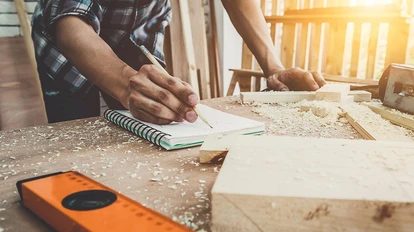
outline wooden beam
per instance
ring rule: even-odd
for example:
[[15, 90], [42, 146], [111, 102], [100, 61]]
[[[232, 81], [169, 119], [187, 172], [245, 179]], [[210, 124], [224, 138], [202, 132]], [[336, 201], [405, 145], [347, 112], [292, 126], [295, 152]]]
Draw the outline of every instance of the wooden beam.
[[291, 91], [287, 92], [241, 92], [240, 94], [240, 98], [243, 103], [251, 102], [262, 103], [279, 103], [294, 102], [298, 102], [304, 100], [308, 100], [310, 101], [315, 99], [315, 92], [301, 91]]
[[350, 85], [348, 84], [327, 84], [324, 86], [316, 91], [315, 100], [324, 100], [338, 102], [342, 102], [349, 93], [350, 91]]
[[364, 105], [368, 107], [374, 112], [380, 115], [381, 115], [382, 118], [386, 119], [395, 124], [406, 128], [414, 131], [414, 116], [403, 113], [385, 106], [380, 103], [363, 103]]
[[202, 0], [194, 0], [188, 1], [189, 5], [189, 8], [191, 27], [192, 36], [194, 44], [195, 56], [196, 67], [198, 71], [200, 79], [199, 84], [201, 93], [200, 98], [203, 99], [207, 99], [211, 98], [210, 83], [210, 77], [208, 60], [208, 56], [206, 32], [205, 24], [204, 9], [202, 4]]
[[324, 15], [320, 16], [310, 15], [302, 15], [299, 17], [293, 15], [277, 16], [265, 16], [266, 22], [271, 23], [305, 23], [303, 22], [312, 23], [346, 23], [350, 22], [361, 23], [388, 23], [405, 24], [407, 18], [402, 17], [397, 14], [384, 14], [379, 17], [378, 14], [369, 14], [351, 15], [353, 14], [347, 15], [337, 15], [331, 14], [333, 15]]
[[379, 36], [379, 25], [380, 24], [376, 23], [375, 24], [371, 24], [370, 35], [368, 45], [368, 54], [366, 68], [367, 66], [366, 76], [365, 74], [366, 79], [374, 79], [376, 63], [376, 56], [378, 44]]
[[210, 49], [209, 50], [214, 53], [209, 55], [211, 56], [210, 63], [210, 73], [213, 73], [213, 79], [212, 83], [214, 83], [211, 96], [214, 97], [219, 97], [223, 96], [223, 92], [222, 81], [220, 70], [220, 62], [219, 57], [218, 40], [217, 29], [216, 14], [214, 0], [209, 0], [210, 17], [211, 35]]
[[194, 44], [193, 40], [191, 23], [190, 19], [189, 4], [189, 0], [179, 0], [179, 4], [181, 19], [181, 24], [183, 36], [183, 41], [184, 45], [185, 55], [187, 61], [186, 65], [189, 71], [188, 70], [190, 84], [192, 85], [194, 92], [198, 95], [200, 95], [200, 92], [198, 88], [198, 80], [196, 67], [196, 62], [194, 50]]
[[258, 137], [242, 137], [231, 146], [212, 190], [212, 231], [295, 231], [299, 232], [312, 231], [347, 231], [362, 232], [368, 229], [379, 232], [392, 231], [411, 232], [414, 225], [412, 218], [414, 211], [414, 180], [408, 177], [414, 175], [414, 160], [410, 158], [414, 151], [414, 143], [356, 140], [307, 138], [280, 136], [262, 136]]
[[414, 142], [410, 137], [406, 136], [408, 130], [398, 127], [386, 120], [385, 120], [379, 115], [375, 113], [366, 106], [362, 105], [352, 104], [342, 105], [340, 106], [346, 114], [346, 117], [350, 124], [352, 126], [366, 139], [370, 140], [393, 141], [401, 141]]
[[357, 77], [358, 73], [359, 56], [361, 44], [361, 31], [362, 25], [361, 23], [357, 23], [355, 24], [354, 25], [353, 31], [352, 50], [351, 61], [350, 72], [350, 76], [353, 77]]
[[31, 28], [26, 9], [25, 4], [23, 0], [14, 0], [15, 7], [17, 12], [22, 32], [23, 32], [23, 36], [25, 43], [27, 54], [29, 58], [32, 69], [35, 82], [35, 88], [38, 88], [38, 92], [40, 97], [41, 105], [42, 110], [44, 113], [38, 116], [42, 117], [43, 124], [47, 124], [48, 122], [45, 106], [43, 98], [43, 94], [41, 90], [41, 85], [37, 68], [37, 64], [35, 56], [35, 51], [33, 42], [31, 36]]

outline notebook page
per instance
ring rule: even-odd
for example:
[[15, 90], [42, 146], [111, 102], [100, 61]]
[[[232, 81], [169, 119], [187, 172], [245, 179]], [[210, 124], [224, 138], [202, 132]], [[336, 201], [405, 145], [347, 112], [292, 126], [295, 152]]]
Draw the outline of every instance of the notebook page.
[[[170, 141], [176, 141], [173, 143], [183, 143], [196, 141], [205, 136], [210, 134], [221, 133], [228, 133], [241, 131], [254, 132], [250, 129], [254, 129], [258, 131], [264, 130], [264, 123], [233, 115], [223, 112], [201, 104], [198, 104], [198, 108], [204, 115], [212, 126], [213, 130], [199, 118], [193, 123], [185, 122], [174, 122], [168, 125], [160, 125], [144, 122], [143, 123], [172, 136], [168, 137]], [[129, 117], [134, 117], [127, 111], [117, 111]]]

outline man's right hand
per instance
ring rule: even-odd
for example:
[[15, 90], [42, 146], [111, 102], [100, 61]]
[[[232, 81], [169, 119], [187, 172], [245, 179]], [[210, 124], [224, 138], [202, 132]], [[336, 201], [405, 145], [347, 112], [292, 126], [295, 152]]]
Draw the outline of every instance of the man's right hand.
[[179, 78], [168, 75], [164, 72], [154, 65], [144, 65], [135, 75], [130, 78], [129, 83], [129, 94], [128, 107], [132, 115], [140, 120], [156, 124], [168, 124], [174, 121], [181, 121], [185, 120], [189, 122], [195, 122], [197, 118], [197, 115], [192, 108], [198, 103], [199, 99], [189, 84], [180, 80]]

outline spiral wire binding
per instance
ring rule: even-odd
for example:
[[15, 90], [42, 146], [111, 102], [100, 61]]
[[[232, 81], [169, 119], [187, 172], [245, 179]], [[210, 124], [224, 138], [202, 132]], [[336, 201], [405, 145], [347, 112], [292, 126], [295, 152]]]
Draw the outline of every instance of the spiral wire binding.
[[133, 119], [122, 114], [116, 111], [111, 109], [107, 109], [104, 113], [104, 117], [108, 120], [125, 129], [152, 143], [162, 147], [161, 142], [162, 138], [166, 136], [172, 136], [169, 134], [165, 133], [150, 126]]

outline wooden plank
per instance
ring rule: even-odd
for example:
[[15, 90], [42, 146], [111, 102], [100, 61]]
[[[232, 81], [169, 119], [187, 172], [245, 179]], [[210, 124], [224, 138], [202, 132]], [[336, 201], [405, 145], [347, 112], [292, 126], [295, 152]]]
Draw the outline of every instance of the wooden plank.
[[[271, 104], [276, 103], [299, 102], [303, 100], [311, 101], [315, 99], [316, 92], [301, 91], [289, 92], [276, 92], [270, 91], [272, 92], [240, 92], [240, 99], [242, 103], [254, 102], [259, 103], [266, 103]], [[354, 91], [350, 91], [347, 96], [351, 96], [353, 97], [352, 101], [359, 102], [371, 101], [372, 93], [365, 91], [358, 90]]]
[[179, 7], [179, 0], [172, 0], [170, 1], [172, 13], [175, 16], [171, 18], [170, 29], [171, 50], [172, 58], [172, 69], [173, 75], [181, 79], [186, 82], [190, 82], [188, 73], [189, 71], [186, 65], [186, 58], [184, 54], [184, 50], [185, 50], [184, 46], [182, 28], [181, 21], [181, 17]]
[[391, 24], [389, 25], [388, 34], [387, 45], [387, 49], [385, 61], [385, 67], [388, 67], [391, 63], [404, 64], [405, 64], [408, 41], [409, 31], [409, 25], [407, 22], [405, 25]]
[[[274, 45], [275, 43], [276, 45], [276, 37], [277, 27], [276, 23], [271, 23], [270, 26], [270, 34]], [[273, 0], [272, 3], [271, 15], [277, 15], [278, 11], [278, 6], [279, 6], [278, 2], [280, 1], [276, 0]]]
[[190, 85], [192, 85], [194, 92], [198, 95], [200, 95], [200, 92], [198, 88], [198, 80], [196, 66], [196, 62], [194, 50], [194, 45], [191, 26], [190, 21], [190, 17], [188, 0], [180, 0], [179, 5], [181, 20], [181, 27], [183, 35], [183, 39], [185, 55], [187, 61], [185, 65], [188, 70], [189, 80]]
[[337, 82], [350, 83], [356, 84], [371, 85], [378, 85], [378, 80], [371, 80], [361, 79], [350, 77], [346, 77], [335, 75], [323, 74], [324, 79], [327, 81]]
[[[310, 26], [309, 28], [309, 23], [303, 23], [298, 25], [298, 41], [297, 39], [298, 54], [296, 57], [296, 61], [294, 62], [298, 65], [297, 66], [303, 69], [307, 70], [309, 66], [308, 60], [309, 54], [309, 48], [308, 44], [309, 40], [309, 32]], [[303, 9], [307, 9], [310, 8], [310, 1], [301, 1], [300, 7]]]
[[414, 159], [411, 158], [414, 150], [414, 143], [355, 140], [325, 139], [276, 136], [260, 136], [258, 137], [241, 137], [232, 144], [212, 190], [212, 227], [213, 231], [335, 231], [346, 231], [361, 232], [369, 230], [381, 232], [390, 231], [410, 232], [414, 227], [414, 222], [411, 216], [414, 212], [414, 180], [408, 176], [414, 175]]
[[17, 12], [21, 28], [23, 32], [23, 37], [25, 42], [26, 50], [27, 54], [29, 58], [34, 78], [35, 88], [39, 91], [37, 91], [40, 97], [41, 109], [44, 113], [38, 116], [42, 116], [42, 120], [45, 124], [48, 121], [45, 109], [45, 106], [43, 98], [43, 94], [41, 90], [41, 85], [37, 68], [37, 64], [35, 56], [35, 51], [33, 42], [31, 36], [31, 31], [32, 31], [30, 22], [28, 18], [27, 11], [23, 0], [14, 0], [15, 7]]
[[[320, 63], [321, 42], [323, 38], [322, 33], [322, 24], [320, 23], [313, 23], [309, 26], [311, 27], [310, 33], [311, 33], [310, 37], [309, 56], [309, 69], [315, 71], [320, 71], [321, 65], [320, 67], [319, 61]], [[316, 8], [323, 7], [324, 5], [324, 0], [314, 0], [313, 3], [312, 8]]]
[[[281, 61], [284, 67], [287, 68], [291, 68], [295, 66], [294, 58], [296, 50], [295, 40], [296, 36], [296, 22], [291, 21], [293, 22], [283, 24], [283, 28], [281, 46]], [[285, 10], [294, 9], [297, 7], [297, 0], [285, 0], [284, 5], [285, 3]]]
[[195, 56], [195, 62], [197, 70], [199, 70], [199, 79], [200, 77], [199, 85], [201, 86], [200, 90], [202, 90], [200, 96], [201, 99], [207, 99], [211, 97], [210, 86], [210, 77], [208, 59], [208, 54], [206, 36], [205, 20], [204, 13], [204, 9], [202, 4], [202, 0], [193, 0], [188, 2], [189, 4], [189, 8], [191, 27], [192, 36], [194, 44]]
[[308, 100], [310, 101], [315, 99], [315, 92], [300, 91], [292, 92], [294, 91], [290, 91], [288, 92], [241, 92], [240, 94], [240, 98], [243, 103], [251, 102], [262, 103], [277, 103], [298, 102], [304, 100]]
[[367, 64], [366, 79], [374, 79], [374, 75], [376, 64], [376, 58], [377, 48], [379, 36], [379, 24], [375, 23], [376, 24], [371, 24], [370, 35], [368, 45], [368, 53]]
[[358, 23], [357, 23], [355, 24], [354, 25], [353, 35], [352, 46], [351, 62], [350, 71], [350, 76], [353, 77], [357, 77], [358, 73], [359, 56], [361, 43], [361, 32], [362, 24]]
[[406, 135], [410, 132], [404, 128], [395, 126], [395, 125], [384, 119], [379, 115], [375, 113], [366, 106], [362, 105], [352, 104], [350, 105], [342, 105], [341, 107], [346, 114], [346, 117], [351, 125], [366, 139], [370, 140], [393, 141], [401, 141], [414, 142], [411, 138]]
[[406, 128], [414, 131], [414, 116], [400, 112], [394, 109], [385, 106], [380, 103], [363, 103], [364, 105], [368, 107], [374, 112], [380, 115], [381, 115], [382, 118], [386, 119], [395, 124]]
[[326, 85], [316, 91], [315, 98], [315, 100], [324, 100], [338, 102], [342, 102], [349, 93], [350, 91], [350, 85], [348, 84], [326, 84]]
[[326, 67], [326, 73], [336, 75], [342, 75], [343, 67], [343, 63], [345, 44], [345, 39], [347, 24], [343, 23], [331, 23], [329, 26], [329, 35], [327, 43], [328, 43], [326, 54], [327, 54]]
[[265, 21], [269, 23], [305, 23], [303, 22], [312, 23], [346, 23], [350, 22], [361, 23], [390, 23], [403, 24], [408, 19], [397, 14], [386, 13], [378, 17], [378, 13], [376, 14], [372, 13], [370, 14], [361, 14], [351, 15], [353, 14], [345, 15], [334, 15], [336, 14], [328, 15], [323, 15], [319, 16], [315, 15], [302, 15], [299, 17], [294, 15], [278, 16], [265, 16]]
[[355, 102], [368, 102], [372, 100], [372, 94], [370, 92], [361, 90], [353, 90], [349, 92], [348, 96], [353, 96]]
[[223, 96], [223, 92], [222, 79], [220, 71], [220, 64], [219, 55], [218, 40], [217, 29], [216, 14], [214, 0], [209, 0], [210, 17], [211, 35], [211, 39], [209, 51], [213, 53], [209, 55], [210, 59], [210, 73], [213, 73], [213, 78], [209, 77], [215, 81], [210, 81], [215, 85], [213, 85], [211, 97], [219, 97]]

